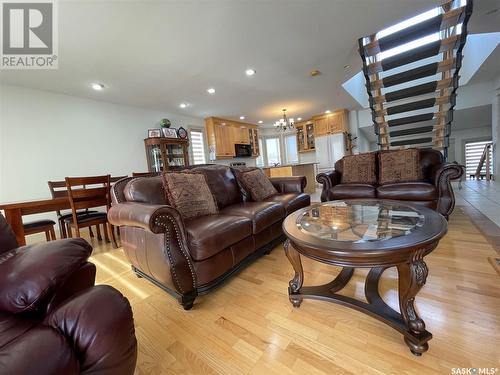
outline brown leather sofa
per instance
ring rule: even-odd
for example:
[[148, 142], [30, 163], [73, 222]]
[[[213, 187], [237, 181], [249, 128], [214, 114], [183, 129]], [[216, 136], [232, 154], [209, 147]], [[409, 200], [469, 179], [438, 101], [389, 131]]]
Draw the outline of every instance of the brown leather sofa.
[[183, 221], [178, 211], [168, 204], [163, 189], [162, 176], [131, 178], [127, 178], [116, 183], [112, 190], [113, 205], [108, 214], [109, 221], [120, 228], [122, 246], [137, 275], [146, 278], [153, 283], [178, 298], [185, 309], [190, 309], [197, 295], [206, 293], [216, 287], [238, 270], [261, 254], [268, 252], [283, 240], [282, 222], [287, 215], [296, 210], [310, 204], [310, 196], [303, 193], [306, 183], [305, 177], [284, 177], [271, 179], [279, 194], [260, 202], [253, 202], [240, 190], [234, 174], [229, 167], [220, 165], [209, 165], [190, 169], [204, 171], [219, 208], [219, 214], [199, 217]]
[[114, 288], [104, 285], [94, 286], [95, 266], [87, 261], [93, 248], [83, 239], [65, 239], [41, 244], [18, 247], [15, 237], [4, 218], [0, 214], [0, 374], [46, 375], [53, 374], [133, 374], [135, 369], [137, 349], [131, 308], [127, 300]]
[[[420, 149], [419, 163], [423, 176], [422, 181], [410, 182], [403, 182], [379, 185], [380, 184], [342, 184], [343, 159], [336, 162], [334, 171], [317, 174], [316, 180], [323, 185], [321, 196], [321, 201], [361, 198], [371, 198], [400, 200], [424, 205], [438, 211], [447, 219], [453, 210], [455, 203], [454, 193], [450, 181], [461, 177], [463, 173], [463, 167], [454, 163], [445, 163], [441, 151], [430, 149]], [[375, 164], [377, 178], [380, 174], [378, 159], [381, 151], [376, 151]]]

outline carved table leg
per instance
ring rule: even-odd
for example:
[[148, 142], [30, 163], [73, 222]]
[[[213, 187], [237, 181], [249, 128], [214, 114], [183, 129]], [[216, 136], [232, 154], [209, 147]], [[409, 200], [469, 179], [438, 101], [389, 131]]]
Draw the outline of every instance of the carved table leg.
[[423, 285], [425, 284], [428, 271], [427, 267], [421, 256], [416, 256], [411, 262], [398, 265], [399, 281], [399, 301], [401, 314], [411, 336], [405, 336], [405, 341], [413, 354], [419, 356], [428, 350], [428, 343], [419, 339], [426, 331], [424, 322], [419, 316], [415, 309], [414, 304], [415, 297]]
[[303, 270], [300, 255], [298, 251], [292, 245], [289, 240], [285, 240], [284, 247], [286, 255], [293, 267], [295, 272], [293, 279], [289, 283], [289, 297], [290, 301], [295, 308], [299, 307], [303, 299], [298, 293], [303, 284]]

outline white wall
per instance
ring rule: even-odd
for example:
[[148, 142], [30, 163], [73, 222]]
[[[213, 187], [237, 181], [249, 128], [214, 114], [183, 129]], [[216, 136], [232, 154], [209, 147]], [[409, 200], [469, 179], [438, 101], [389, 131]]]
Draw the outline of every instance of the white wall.
[[452, 130], [450, 137], [450, 146], [455, 146], [448, 149], [448, 161], [451, 162], [455, 161], [461, 164], [465, 165], [465, 142], [478, 141], [487, 139], [491, 139], [492, 134], [492, 130], [491, 126], [483, 126], [475, 128], [459, 130]]
[[500, 175], [500, 147], [499, 143], [500, 139], [500, 74], [494, 81], [494, 90], [492, 96], [492, 138], [494, 146], [493, 154], [494, 164], [494, 176], [497, 181]]
[[15, 201], [50, 197], [47, 180], [60, 180], [67, 176], [78, 176], [108, 174], [115, 175], [129, 175], [133, 172], [147, 170], [143, 139], [147, 137], [147, 129], [158, 127], [158, 121], [165, 117], [170, 119], [174, 127], [188, 127], [205, 128], [203, 119], [180, 116], [163, 112], [113, 104], [101, 101], [6, 85], [0, 85], [0, 202]]

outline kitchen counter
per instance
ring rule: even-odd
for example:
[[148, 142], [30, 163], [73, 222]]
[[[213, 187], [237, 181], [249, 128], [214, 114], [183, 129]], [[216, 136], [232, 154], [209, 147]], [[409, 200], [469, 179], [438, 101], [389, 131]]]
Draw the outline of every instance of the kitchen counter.
[[316, 185], [315, 179], [316, 175], [316, 162], [312, 163], [286, 164], [283, 165], [267, 167], [262, 168], [268, 177], [277, 177], [300, 176], [305, 176], [307, 180], [307, 184], [305, 190], [306, 193], [311, 194], [315, 193]]

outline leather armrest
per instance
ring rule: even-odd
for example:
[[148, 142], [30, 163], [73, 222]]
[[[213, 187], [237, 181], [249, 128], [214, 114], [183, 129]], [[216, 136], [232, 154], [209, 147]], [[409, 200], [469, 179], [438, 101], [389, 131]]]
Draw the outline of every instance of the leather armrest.
[[455, 199], [453, 189], [450, 181], [458, 179], [464, 174], [464, 167], [456, 163], [445, 163], [434, 166], [431, 171], [431, 180], [438, 190], [439, 198], [437, 210], [440, 213], [447, 219], [454, 209]]
[[77, 357], [80, 363], [80, 372], [85, 373], [119, 374], [132, 375], [135, 369], [137, 354], [137, 343], [135, 334], [132, 310], [128, 301], [122, 294], [112, 287], [105, 285], [100, 285], [84, 290], [79, 294], [69, 299], [59, 306], [45, 319], [45, 323], [53, 328], [65, 337], [70, 346], [78, 353]]
[[92, 247], [82, 238], [72, 238], [21, 247], [2, 254], [0, 258], [0, 284], [2, 288], [2, 293], [0, 297], [0, 310], [15, 313], [20, 313], [38, 310], [52, 298], [56, 290], [75, 272], [85, 264], [92, 251]]
[[332, 188], [334, 186], [340, 183], [341, 177], [340, 173], [338, 171], [332, 170], [334, 171], [319, 173], [316, 177], [316, 181], [322, 185], [321, 201], [323, 202], [328, 200], [328, 196], [327, 194], [328, 190]]
[[[157, 247], [145, 248], [144, 252], [159, 251], [165, 257], [170, 269], [172, 277], [172, 281], [177, 291], [184, 296], [194, 293], [196, 288], [196, 275], [194, 270], [193, 261], [188, 243], [183, 221], [179, 212], [171, 206], [165, 205], [153, 205], [129, 202], [117, 204], [111, 207], [108, 213], [108, 219], [110, 223], [117, 226], [141, 228], [154, 234], [162, 235], [162, 241], [157, 241]], [[127, 247], [126, 242], [123, 247]]]
[[288, 176], [286, 177], [271, 177], [269, 178], [274, 187], [278, 190], [278, 192], [282, 194], [287, 193], [303, 193], [305, 188], [307, 184], [307, 178], [304, 176]]
[[179, 227], [183, 228], [183, 223], [179, 212], [171, 206], [163, 205], [155, 205], [136, 203], [120, 203], [111, 207], [108, 213], [108, 219], [111, 224], [117, 226], [126, 226], [139, 227], [149, 231], [155, 234], [165, 233], [166, 231], [165, 220], [173, 220]]

